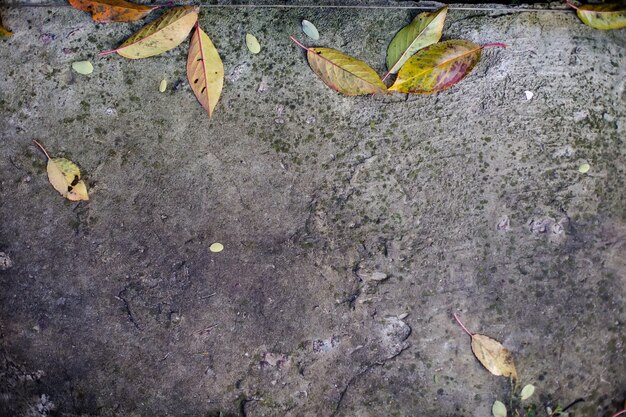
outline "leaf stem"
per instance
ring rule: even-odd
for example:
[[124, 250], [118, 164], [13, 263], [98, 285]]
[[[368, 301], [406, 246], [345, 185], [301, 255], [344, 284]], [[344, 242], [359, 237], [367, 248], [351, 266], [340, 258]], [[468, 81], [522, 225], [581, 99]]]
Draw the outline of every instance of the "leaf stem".
[[455, 312], [453, 315], [455, 319], [457, 322], [467, 334], [471, 337], [473, 336], [473, 332], [472, 334], [464, 325], [460, 320]]
[[44, 147], [43, 146], [43, 145], [38, 142], [39, 141], [33, 139], [32, 142], [44, 153], [47, 158], [47, 159], [51, 159], [51, 158]]
[[578, 7], [568, 1], [566, 1], [566, 4], [576, 10], [578, 10]]
[[613, 415], [612, 417], [616, 417], [621, 415], [626, 414], [626, 409], [623, 410]]
[[384, 76], [382, 79], [383, 82], [388, 78], [391, 73], [389, 70]]
[[309, 48], [308, 48], [301, 43], [292, 36], [289, 36], [292, 41], [298, 45], [298, 46], [307, 51], [310, 51]]
[[482, 46], [481, 49], [491, 47], [498, 47], [507, 48], [508, 46], [507, 44], [501, 43], [494, 43], [490, 44], [487, 44]]
[[118, 51], [119, 49], [120, 48], [112, 50], [111, 50], [98, 53], [97, 56], [102, 56], [114, 53]]

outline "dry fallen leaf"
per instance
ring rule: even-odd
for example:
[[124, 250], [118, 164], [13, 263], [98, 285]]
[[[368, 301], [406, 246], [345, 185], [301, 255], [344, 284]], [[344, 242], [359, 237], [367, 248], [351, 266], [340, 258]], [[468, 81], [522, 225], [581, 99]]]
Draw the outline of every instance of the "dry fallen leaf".
[[528, 384], [524, 386], [521, 392], [521, 400], [525, 400], [531, 397], [533, 394], [535, 390], [535, 388], [532, 384]]
[[49, 181], [54, 188], [63, 196], [69, 200], [74, 201], [89, 200], [86, 184], [80, 178], [80, 170], [74, 163], [64, 158], [51, 158], [44, 147], [37, 140], [32, 140], [43, 152], [47, 158], [47, 170]]
[[118, 22], [129, 22], [138, 20], [144, 17], [152, 11], [162, 6], [149, 6], [132, 3], [122, 0], [69, 0], [70, 5], [79, 10], [91, 13], [93, 21], [101, 23]]
[[7, 29], [3, 26], [1, 18], [0, 19], [0, 38], [13, 36], [12, 35], [12, 32]]
[[442, 35], [442, 31], [447, 13], [448, 7], [445, 6], [434, 12], [423, 12], [416, 16], [411, 23], [400, 30], [392, 40], [388, 48], [386, 60], [388, 71], [383, 80], [391, 74], [397, 73], [407, 60], [419, 50], [439, 41]]
[[90, 61], [78, 61], [72, 63], [72, 67], [74, 71], [78, 73], [83, 75], [87, 75], [92, 73], [94, 69], [93, 66]]
[[212, 244], [211, 244], [209, 248], [210, 251], [214, 253], [218, 253], [222, 251], [223, 251], [224, 248], [223, 244], [219, 243], [220, 242], [216, 242]]
[[257, 38], [253, 35], [248, 33], [245, 38], [246, 44], [247, 47], [252, 54], [256, 54], [260, 53], [261, 49], [260, 43], [259, 42]]
[[302, 29], [305, 34], [310, 38], [313, 40], [319, 40], [320, 36], [318, 31], [314, 24], [307, 20], [303, 20], [301, 23]]
[[565, 2], [571, 7], [575, 9], [580, 20], [587, 25], [596, 29], [605, 30], [626, 28], [626, 3], [613, 3], [587, 4], [580, 6], [576, 6], [569, 2]]
[[506, 417], [507, 415], [507, 410], [505, 405], [501, 402], [497, 400], [493, 403], [492, 408], [492, 415], [495, 417]]
[[116, 52], [122, 56], [131, 59], [137, 59], [155, 56], [174, 48], [184, 41], [197, 21], [199, 8], [196, 6], [184, 6], [171, 9], [156, 20], [148, 24], [143, 27], [129, 38], [119, 47], [113, 50], [99, 53], [98, 55], [104, 55]]
[[463, 40], [450, 40], [434, 44], [420, 50], [410, 58], [406, 62], [398, 72], [398, 76], [389, 90], [405, 93], [422, 94], [429, 94], [444, 90], [454, 85], [468, 75], [480, 59], [482, 49], [486, 47], [505, 47], [505, 44], [492, 44], [481, 46], [472, 42]]
[[224, 71], [223, 64], [217, 50], [210, 39], [204, 31], [196, 23], [196, 29], [192, 36], [190, 43], [187, 64], [187, 75], [189, 83], [200, 104], [206, 109], [210, 118], [222, 92], [224, 78]]
[[471, 347], [475, 356], [488, 371], [497, 376], [503, 376], [512, 378], [513, 380], [517, 380], [517, 374], [511, 353], [501, 343], [496, 340], [484, 335], [472, 333], [465, 327], [456, 314], [454, 314], [454, 318], [463, 329], [471, 338]]
[[385, 85], [382, 81], [377, 73], [368, 65], [364, 62], [356, 59], [331, 48], [307, 48], [291, 36], [291, 38], [294, 42], [307, 51], [307, 58], [311, 68], [322, 80], [326, 84], [331, 88], [345, 95], [352, 96], [372, 94], [386, 94], [387, 90]]

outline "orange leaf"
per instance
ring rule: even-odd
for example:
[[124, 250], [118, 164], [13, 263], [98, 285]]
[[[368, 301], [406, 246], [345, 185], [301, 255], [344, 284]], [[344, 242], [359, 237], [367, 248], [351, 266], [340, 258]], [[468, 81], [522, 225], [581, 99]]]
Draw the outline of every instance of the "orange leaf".
[[69, 0], [69, 3], [75, 8], [79, 10], [91, 13], [93, 21], [101, 23], [118, 22], [129, 22], [138, 20], [144, 17], [152, 11], [162, 6], [149, 6], [131, 3], [123, 0]]

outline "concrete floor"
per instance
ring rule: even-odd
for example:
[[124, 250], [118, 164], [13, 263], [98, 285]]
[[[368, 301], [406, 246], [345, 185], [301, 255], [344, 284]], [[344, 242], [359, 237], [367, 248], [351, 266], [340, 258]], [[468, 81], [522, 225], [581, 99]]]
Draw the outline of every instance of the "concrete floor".
[[[362, 59], [382, 74], [387, 43], [417, 12], [406, 10], [270, 9], [203, 9], [200, 22], [223, 56], [226, 78], [223, 95], [210, 122], [190, 90], [185, 75], [187, 44], [155, 58], [130, 62], [118, 56], [94, 57], [97, 52], [113, 48], [144, 23], [96, 25], [83, 13], [67, 7], [1, 8], [4, 23], [15, 35], [0, 43], [0, 250], [6, 257], [0, 269], [0, 416], [217, 416], [488, 416], [495, 398], [508, 404], [512, 389], [507, 379], [490, 375], [473, 357], [468, 338], [451, 317], [457, 311], [471, 330], [495, 337], [514, 353], [521, 384], [534, 383], [538, 391], [528, 402], [541, 410], [583, 398], [570, 415], [606, 417], [621, 409], [626, 398], [625, 324], [626, 268], [626, 30], [598, 31], [583, 25], [573, 13], [449, 11], [443, 39], [467, 39], [479, 43], [506, 42], [510, 48], [486, 50], [475, 70], [454, 88], [432, 96], [343, 97], [326, 87], [309, 69], [303, 53], [287, 38], [291, 33], [304, 40], [298, 25], [302, 17], [315, 22], [322, 36], [315, 45], [333, 47]], [[54, 154], [78, 162], [91, 190], [90, 202], [67, 202], [48, 184], [43, 156], [30, 143], [36, 137]], [[91, 58], [96, 70], [89, 77], [72, 73], [71, 62]], [[264, 50], [252, 57], [243, 44], [246, 31], [257, 35]], [[214, 242], [224, 243], [224, 252], [214, 254], [207, 249]], [[170, 80], [166, 93], [157, 91], [162, 78]], [[591, 164], [588, 174], [577, 171], [582, 162]]]

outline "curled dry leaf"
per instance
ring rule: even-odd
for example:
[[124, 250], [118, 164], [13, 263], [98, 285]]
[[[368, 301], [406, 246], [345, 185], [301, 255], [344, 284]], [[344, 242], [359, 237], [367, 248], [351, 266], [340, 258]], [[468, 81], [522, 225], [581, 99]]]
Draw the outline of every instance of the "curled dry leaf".
[[261, 49], [260, 43], [259, 42], [257, 38], [253, 35], [248, 33], [247, 35], [246, 33], [246, 45], [250, 52], [254, 54], [256, 54], [260, 53]]
[[174, 48], [184, 41], [197, 21], [199, 8], [196, 6], [184, 6], [171, 9], [164, 14], [158, 19], [148, 24], [143, 27], [124, 42], [121, 46], [114, 50], [103, 52], [97, 55], [105, 55], [115, 52], [124, 57], [131, 59], [138, 59], [158, 55], [169, 50]]
[[492, 413], [493, 417], [506, 417], [507, 415], [507, 410], [505, 405], [501, 402], [497, 400], [493, 403], [492, 408]]
[[91, 14], [93, 21], [101, 23], [118, 22], [129, 22], [138, 20], [144, 17], [152, 11], [162, 6], [149, 6], [137, 4], [121, 0], [69, 0], [70, 5], [77, 9]]
[[439, 41], [442, 35], [443, 27], [447, 13], [448, 7], [445, 6], [434, 12], [425, 12], [416, 16], [411, 23], [400, 30], [395, 36], [388, 47], [386, 61], [388, 72], [384, 79], [390, 74], [394, 74], [398, 72], [404, 63], [419, 50]]
[[80, 178], [81, 174], [79, 168], [72, 162], [64, 158], [51, 158], [43, 146], [38, 141], [32, 141], [41, 149], [47, 158], [47, 170], [49, 182], [60, 194], [69, 200], [74, 201], [89, 200], [86, 184]]
[[486, 369], [494, 375], [499, 376], [511, 377], [513, 380], [517, 380], [517, 374], [511, 353], [498, 341], [487, 336], [470, 332], [462, 323], [455, 313], [454, 315], [455, 319], [463, 329], [471, 338], [471, 347], [473, 352], [476, 357]]
[[326, 84], [331, 88], [345, 95], [352, 96], [372, 94], [386, 94], [387, 90], [385, 85], [376, 72], [368, 65], [362, 61], [356, 59], [331, 48], [308, 48], [303, 45], [292, 37], [291, 39], [301, 47], [307, 51], [307, 56], [308, 62], [311, 68], [322, 80]]
[[588, 4], [580, 6], [576, 6], [569, 2], [567, 2], [568, 5], [576, 10], [578, 16], [582, 22], [591, 27], [602, 30], [618, 29], [626, 27], [626, 3], [614, 3]]
[[504, 44], [493, 44], [482, 46], [469, 41], [461, 40], [451, 40], [435, 44], [419, 51], [408, 60], [400, 70], [396, 80], [389, 90], [406, 93], [431, 94], [451, 87], [468, 75], [480, 59], [482, 48], [494, 46], [504, 47]]
[[2, 23], [1, 16], [0, 18], [0, 38], [8, 37], [12, 36], [12, 32], [5, 28]]
[[187, 64], [187, 74], [188, 80], [193, 91], [201, 105], [206, 109], [210, 118], [222, 92], [224, 77], [224, 71], [223, 64], [217, 51], [211, 40], [203, 30], [196, 23], [196, 29], [192, 36], [190, 43]]

